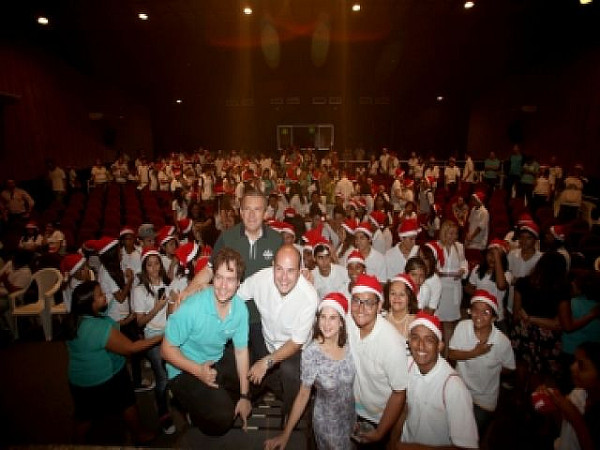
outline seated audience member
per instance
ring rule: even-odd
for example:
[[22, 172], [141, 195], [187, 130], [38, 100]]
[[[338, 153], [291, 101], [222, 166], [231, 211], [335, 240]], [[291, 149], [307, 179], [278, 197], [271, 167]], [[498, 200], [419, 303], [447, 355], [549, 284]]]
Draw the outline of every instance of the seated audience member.
[[413, 360], [408, 364], [407, 411], [403, 426], [401, 440], [397, 448], [413, 448], [410, 444], [418, 444], [427, 448], [441, 447], [446, 448], [478, 448], [478, 440], [477, 427], [473, 412], [473, 403], [468, 390], [461, 378], [440, 354], [443, 346], [441, 326], [438, 318], [421, 312], [416, 317], [409, 327], [409, 345]]
[[515, 360], [510, 341], [493, 323], [497, 318], [500, 307], [498, 300], [492, 293], [484, 290], [476, 290], [471, 298], [470, 319], [463, 320], [458, 324], [450, 342], [449, 359], [457, 361], [456, 369], [469, 390], [473, 399], [475, 417], [478, 427], [479, 435], [483, 438], [486, 429], [493, 416], [498, 400], [501, 372], [515, 370]]
[[172, 280], [177, 263], [175, 256], [175, 252], [179, 245], [179, 243], [176, 234], [176, 229], [174, 226], [166, 225], [158, 232], [156, 239], [156, 243], [159, 249], [162, 263], [170, 280]]
[[312, 270], [313, 283], [319, 297], [319, 299], [323, 299], [325, 295], [331, 292], [346, 292], [349, 281], [346, 268], [340, 265], [332, 263], [331, 244], [323, 238], [317, 242], [314, 246], [313, 254], [316, 262], [317, 267]]
[[315, 288], [300, 274], [300, 255], [293, 246], [284, 245], [276, 252], [273, 266], [262, 269], [248, 278], [239, 286], [238, 295], [245, 300], [253, 298], [260, 314], [262, 332], [254, 344], [252, 365], [248, 374], [250, 381], [257, 386], [258, 393], [266, 387], [281, 395], [283, 401], [282, 412], [284, 417], [289, 413], [300, 386], [300, 364], [302, 349], [310, 342], [312, 327], [319, 299]]
[[125, 227], [120, 231], [119, 242], [120, 240], [121, 263], [121, 267], [123, 271], [130, 268], [136, 276], [141, 272], [141, 249], [136, 246], [135, 231], [129, 227]]
[[18, 247], [21, 249], [29, 251], [34, 253], [39, 251], [43, 244], [43, 237], [39, 230], [37, 223], [33, 221], [29, 221], [25, 226], [24, 232], [19, 242]]
[[[245, 266], [240, 254], [224, 246], [215, 256], [213, 285], [189, 296], [169, 318], [162, 346], [162, 355], [167, 362], [168, 384], [175, 398], [189, 414], [192, 423], [207, 435], [223, 435], [230, 429], [237, 415], [241, 417], [245, 425], [252, 408], [249, 391], [248, 311], [244, 302], [236, 293]], [[233, 343], [233, 352], [224, 347], [230, 338]]]
[[49, 221], [46, 225], [45, 230], [43, 237], [43, 245], [47, 247], [47, 252], [51, 254], [64, 254], [66, 248], [66, 244], [65, 237], [61, 230], [57, 228], [55, 223]]
[[69, 355], [68, 380], [74, 405], [75, 427], [75, 442], [86, 443], [88, 430], [94, 421], [116, 413], [121, 414], [133, 436], [134, 443], [148, 443], [155, 435], [141, 430], [133, 386], [127, 369], [125, 356], [145, 350], [160, 342], [162, 336], [132, 342], [120, 332], [117, 323], [106, 315], [107, 299], [97, 281], [85, 281], [73, 290], [72, 307], [70, 315], [67, 346]]
[[355, 439], [362, 444], [378, 443], [380, 445], [395, 441], [399, 432], [399, 419], [405, 405], [407, 381], [406, 343], [393, 325], [378, 314], [383, 300], [383, 290], [376, 277], [362, 274], [357, 279], [352, 289], [351, 310], [352, 319], [347, 322], [350, 347], [356, 368], [354, 387], [355, 406], [360, 430], [355, 433]]

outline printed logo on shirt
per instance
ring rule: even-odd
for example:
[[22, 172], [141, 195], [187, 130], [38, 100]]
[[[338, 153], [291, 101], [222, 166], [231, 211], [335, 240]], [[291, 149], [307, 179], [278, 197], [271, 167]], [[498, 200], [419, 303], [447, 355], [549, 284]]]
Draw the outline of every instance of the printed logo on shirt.
[[262, 255], [264, 259], [268, 261], [272, 260], [274, 255], [271, 249], [266, 249], [263, 253]]

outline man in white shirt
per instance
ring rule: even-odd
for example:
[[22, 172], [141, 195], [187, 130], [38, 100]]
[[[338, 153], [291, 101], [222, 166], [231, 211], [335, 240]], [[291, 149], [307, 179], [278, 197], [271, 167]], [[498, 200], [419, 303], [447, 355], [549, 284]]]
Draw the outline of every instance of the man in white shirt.
[[444, 173], [445, 183], [446, 187], [451, 193], [456, 191], [461, 174], [460, 169], [456, 165], [456, 161], [454, 157], [449, 157], [449, 165], [445, 168]]
[[416, 443], [426, 448], [478, 448], [478, 437], [477, 428], [473, 413], [472, 399], [464, 383], [458, 375], [440, 354], [443, 348], [441, 325], [438, 318], [420, 311], [409, 327], [409, 345], [413, 360], [408, 365], [407, 412], [403, 425], [401, 441], [397, 448], [415, 448]]
[[489, 213], [483, 203], [486, 195], [480, 191], [476, 191], [472, 196], [472, 203], [473, 205], [468, 220], [468, 231], [465, 240], [465, 247], [468, 249], [484, 250], [487, 245], [489, 230]]
[[351, 311], [352, 319], [347, 320], [349, 342], [356, 369], [354, 385], [355, 407], [362, 430], [369, 428], [372, 430], [358, 432], [355, 436], [356, 440], [363, 444], [396, 442], [399, 432], [399, 419], [405, 405], [407, 382], [407, 368], [406, 353], [400, 349], [405, 348], [405, 342], [392, 324], [377, 314], [384, 296], [381, 285], [375, 277], [361, 273], [352, 288]]
[[311, 271], [314, 285], [318, 295], [321, 300], [328, 294], [332, 292], [346, 292], [349, 281], [347, 269], [340, 265], [332, 263], [331, 250], [331, 244], [323, 238], [314, 243], [313, 253], [317, 267]]
[[335, 190], [335, 195], [340, 194], [345, 201], [349, 200], [353, 196], [354, 192], [354, 186], [352, 182], [348, 179], [346, 171], [342, 171], [342, 176], [340, 180], [336, 183]]
[[462, 181], [468, 183], [474, 183], [475, 179], [475, 167], [471, 155], [467, 152], [465, 155], [465, 166], [463, 172]]
[[246, 279], [238, 288], [238, 295], [245, 300], [253, 298], [259, 311], [262, 329], [262, 342], [250, 342], [255, 347], [252, 352], [254, 360], [248, 374], [250, 381], [255, 385], [271, 388], [276, 394], [280, 394], [283, 402], [282, 413], [284, 417], [289, 413], [300, 386], [300, 371], [301, 349], [308, 344], [312, 336], [312, 330], [318, 302], [318, 295], [313, 285], [300, 275], [300, 253], [291, 245], [283, 245], [278, 250], [272, 267], [263, 269]]

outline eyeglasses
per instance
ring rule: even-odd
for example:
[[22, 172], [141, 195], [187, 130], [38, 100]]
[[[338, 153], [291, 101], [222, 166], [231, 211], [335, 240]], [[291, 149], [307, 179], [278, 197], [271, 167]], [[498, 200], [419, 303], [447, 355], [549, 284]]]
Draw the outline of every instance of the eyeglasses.
[[351, 305], [354, 307], [359, 308], [362, 304], [366, 308], [372, 308], [376, 306], [378, 302], [378, 300], [374, 299], [368, 299], [362, 300], [358, 298], [353, 297], [351, 300]]

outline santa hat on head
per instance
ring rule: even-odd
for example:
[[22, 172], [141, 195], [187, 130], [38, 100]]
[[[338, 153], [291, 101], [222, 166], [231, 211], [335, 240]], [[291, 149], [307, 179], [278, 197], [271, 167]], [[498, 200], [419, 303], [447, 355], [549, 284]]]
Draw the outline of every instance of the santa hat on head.
[[434, 333], [438, 339], [438, 340], [442, 340], [442, 332], [440, 319], [437, 316], [431, 315], [420, 310], [416, 315], [414, 320], [409, 326], [409, 332], [415, 327], [420, 325], [424, 326]]
[[209, 256], [201, 256], [196, 262], [194, 269], [194, 274], [197, 274], [209, 264], [210, 258]]
[[507, 241], [502, 239], [495, 238], [491, 240], [491, 241], [488, 245], [488, 249], [494, 248], [498, 248], [506, 254], [510, 251], [510, 245]]
[[356, 282], [352, 288], [352, 295], [361, 293], [368, 292], [376, 294], [379, 300], [382, 301], [383, 299], [383, 292], [381, 284], [375, 276], [364, 274], [360, 274], [357, 279]]
[[350, 219], [346, 219], [341, 225], [348, 233], [354, 235], [356, 228], [357, 225], [355, 221]]
[[178, 221], [179, 230], [180, 229], [182, 234], [188, 234], [192, 229], [193, 221], [189, 218], [182, 218], [182, 219]]
[[158, 256], [160, 259], [160, 254], [157, 248], [155, 247], [146, 247], [142, 250], [141, 261], [142, 265], [147, 257], [154, 255]]
[[248, 170], [244, 172], [243, 177], [243, 181], [246, 182], [252, 181], [254, 179], [254, 175], [252, 171], [250, 170]]
[[330, 307], [340, 314], [343, 319], [347, 315], [348, 311], [348, 301], [346, 297], [342, 294], [338, 292], [333, 292], [328, 294], [327, 294], [319, 304], [318, 309], [319, 313], [324, 307]]
[[385, 223], [386, 215], [384, 212], [377, 210], [374, 211], [373, 210], [369, 216], [369, 219], [373, 224], [374, 225], [378, 227], [383, 227]]
[[497, 299], [494, 295], [487, 291], [482, 289], [478, 289], [480, 290], [476, 290], [471, 299], [471, 305], [475, 302], [482, 302], [488, 304], [493, 310], [495, 314], [498, 314], [498, 303]]
[[398, 227], [398, 235], [400, 238], [417, 236], [421, 230], [419, 226], [416, 218], [412, 219], [404, 219]]
[[549, 230], [551, 234], [552, 234], [555, 240], [563, 241], [564, 242], [566, 237], [567, 227], [564, 225], [552, 225]]
[[366, 234], [371, 240], [373, 236], [373, 232], [371, 224], [368, 222], [361, 222], [355, 229], [355, 234], [359, 232]]
[[292, 234], [295, 239], [296, 234], [294, 225], [290, 223], [286, 222], [280, 222], [280, 227], [278, 231], [282, 233], [287, 233]]
[[433, 176], [429, 176], [425, 178], [430, 186], [436, 183], [436, 178]]
[[86, 258], [82, 255], [78, 253], [66, 254], [61, 262], [61, 271], [65, 276], [72, 276], [86, 263]]
[[282, 222], [278, 221], [274, 218], [269, 218], [271, 219], [265, 219], [264, 223], [276, 231], [280, 232], [280, 227]]
[[409, 189], [413, 187], [414, 185], [414, 180], [412, 179], [407, 178], [403, 180], [403, 185], [404, 187]]
[[392, 278], [391, 282], [401, 282], [407, 286], [412, 292], [415, 295], [419, 294], [418, 293], [418, 288], [412, 277], [408, 274], [404, 273], [401, 273]]
[[359, 250], [354, 250], [348, 255], [346, 263], [348, 265], [352, 263], [359, 263], [363, 265], [364, 266], [366, 266], [365, 260]]
[[527, 212], [523, 212], [519, 217], [517, 221], [518, 226], [519, 225], [534, 221], [533, 217]]
[[36, 222], [32, 220], [30, 222], [29, 220], [25, 226], [25, 228], [30, 229], [39, 229], [37, 222]]
[[294, 218], [296, 215], [296, 210], [294, 209], [295, 208], [289, 207], [284, 210], [284, 216], [287, 218]]
[[531, 233], [537, 240], [539, 237], [539, 226], [533, 221], [528, 221], [521, 223], [519, 227], [519, 231], [527, 231]]
[[174, 236], [175, 231], [175, 227], [173, 226], [167, 225], [163, 227], [162, 227], [158, 233], [156, 239], [156, 241], [159, 246], [164, 245], [170, 240], [172, 239], [176, 239], [176, 236]]
[[433, 252], [436, 259], [439, 263], [440, 267], [444, 267], [445, 263], [445, 255], [443, 249], [439, 243], [438, 241], [431, 241], [427, 243], [426, 242], [425, 246], [430, 247]]
[[177, 259], [182, 266], [186, 266], [197, 256], [199, 248], [198, 244], [195, 242], [189, 242], [179, 247], [175, 250], [174, 254]]
[[317, 241], [322, 237], [322, 231], [324, 227], [323, 224], [319, 224], [318, 226], [307, 231], [303, 234], [302, 239], [302, 240], [306, 242], [310, 242], [312, 244]]
[[473, 198], [481, 204], [483, 204], [485, 200], [485, 193], [482, 191], [475, 191], [472, 195]]
[[404, 176], [405, 172], [403, 169], [399, 168], [397, 168], [394, 173], [395, 178], [402, 178]]
[[131, 234], [135, 236], [136, 233], [135, 232], [133, 228], [129, 226], [126, 226], [120, 230], [119, 236], [120, 238], [126, 235]]
[[86, 246], [100, 255], [105, 253], [110, 249], [118, 244], [118, 240], [108, 237], [102, 237], [97, 240], [92, 240], [86, 241]]
[[[327, 254], [331, 254], [331, 244], [329, 240], [322, 236], [317, 237], [312, 243], [314, 256], [316, 256], [316, 251], [318, 246], [324, 246], [327, 253]], [[322, 253], [325, 250], [321, 250]]]

